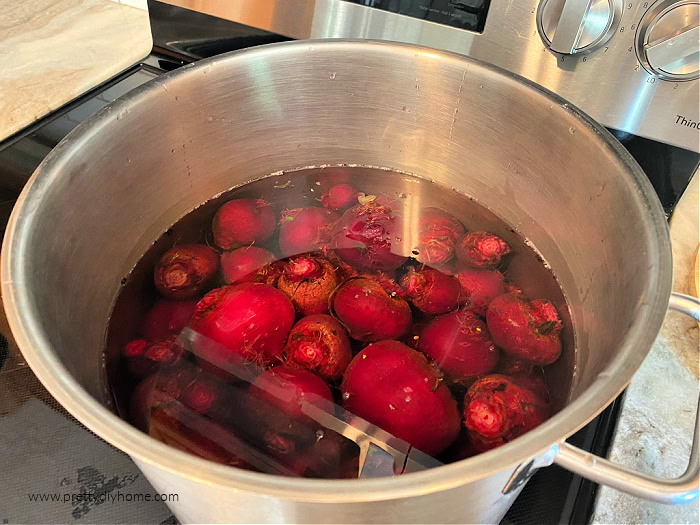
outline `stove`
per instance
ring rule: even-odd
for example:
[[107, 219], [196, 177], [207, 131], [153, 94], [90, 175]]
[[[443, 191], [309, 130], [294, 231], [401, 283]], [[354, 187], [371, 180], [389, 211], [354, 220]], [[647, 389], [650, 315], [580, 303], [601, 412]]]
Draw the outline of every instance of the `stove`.
[[[126, 455], [112, 447], [90, 432], [63, 410], [43, 388], [22, 359], [0, 308], [0, 451], [0, 471], [15, 482], [5, 485], [0, 503], [0, 522], [123, 523], [176, 523], [167, 506]], [[145, 60], [22, 131], [0, 143], [0, 224], [4, 227], [17, 195], [35, 168], [54, 146], [77, 125], [113, 100], [157, 76], [191, 62], [225, 52], [290, 39], [295, 31], [280, 28], [287, 36], [160, 2], [149, 0], [154, 46], [153, 52]], [[503, 520], [504, 524], [585, 523], [590, 520], [597, 485], [556, 466], [552, 466], [535, 473]], [[661, 142], [657, 133], [647, 133], [644, 125], [632, 123], [610, 130], [637, 160], [649, 177], [669, 217], [699, 164], [700, 154], [684, 147], [685, 139]], [[376, 13], [420, 19], [422, 23], [440, 24], [458, 31], [466, 30], [476, 35], [489, 33], [489, 0], [462, 0], [411, 2], [388, 0], [350, 0], [346, 4], [383, 10]], [[623, 400], [624, 393], [593, 421], [569, 439], [572, 444], [601, 456], [606, 455]], [[65, 501], [66, 494], [83, 495]]]

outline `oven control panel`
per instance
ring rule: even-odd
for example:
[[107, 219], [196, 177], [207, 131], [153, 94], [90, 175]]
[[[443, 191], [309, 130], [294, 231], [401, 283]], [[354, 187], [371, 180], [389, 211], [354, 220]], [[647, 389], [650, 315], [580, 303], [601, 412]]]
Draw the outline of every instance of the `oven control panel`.
[[320, 38], [362, 38], [407, 42], [464, 54], [502, 67], [540, 84], [574, 104], [607, 127], [700, 152], [700, 0], [234, 0], [203, 2], [196, 0], [160, 0], [167, 3], [195, 10], [297, 39]]

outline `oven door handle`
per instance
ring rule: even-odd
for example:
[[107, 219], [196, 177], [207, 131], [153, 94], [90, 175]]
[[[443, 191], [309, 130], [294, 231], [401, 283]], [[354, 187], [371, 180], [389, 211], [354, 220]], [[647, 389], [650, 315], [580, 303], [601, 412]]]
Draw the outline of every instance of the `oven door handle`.
[[[700, 481], [700, 405], [697, 413], [693, 440], [688, 467], [683, 475], [674, 479], [666, 479], [638, 472], [587, 452], [564, 441], [552, 448], [558, 448], [552, 462], [566, 469], [590, 480], [628, 493], [641, 498], [662, 503], [673, 504], [687, 503], [698, 498]], [[669, 310], [683, 313], [700, 321], [700, 300], [680, 293], [672, 293], [669, 302]]]

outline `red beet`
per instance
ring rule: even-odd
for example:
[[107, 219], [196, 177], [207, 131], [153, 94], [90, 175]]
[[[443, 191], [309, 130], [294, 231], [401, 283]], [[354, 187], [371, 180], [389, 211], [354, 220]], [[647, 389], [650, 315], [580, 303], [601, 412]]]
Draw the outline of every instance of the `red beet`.
[[221, 386], [204, 374], [190, 366], [160, 370], [144, 379], [135, 389], [131, 396], [129, 413], [130, 421], [143, 431], [148, 431], [148, 423], [153, 409], [169, 401], [176, 400], [195, 411], [202, 413], [207, 412], [221, 396]]
[[327, 313], [329, 309], [329, 298], [339, 283], [334, 269], [331, 263], [325, 259], [308, 255], [303, 255], [290, 259], [284, 266], [277, 284], [278, 289], [287, 295], [301, 315], [307, 315]]
[[464, 232], [464, 228], [460, 221], [445, 211], [438, 208], [428, 207], [422, 210], [418, 222], [418, 246], [419, 254], [416, 258], [421, 262], [432, 265], [445, 263], [453, 257], [457, 240]]
[[406, 301], [398, 297], [392, 297], [376, 280], [362, 277], [349, 280], [339, 288], [332, 299], [333, 309], [336, 316], [348, 330], [352, 338], [362, 341], [374, 341], [399, 338], [410, 330], [412, 317], [410, 308]]
[[467, 311], [459, 310], [433, 318], [422, 330], [416, 347], [433, 359], [450, 378], [456, 381], [469, 381], [492, 371], [498, 363], [499, 353], [490, 336], [486, 324], [472, 313]]
[[276, 226], [276, 219], [274, 211], [270, 203], [262, 199], [237, 199], [228, 202], [221, 206], [215, 215], [212, 224], [212, 229], [215, 243], [224, 250], [231, 250], [238, 247], [267, 241], [272, 235]]
[[392, 252], [392, 245], [395, 249], [399, 242], [399, 236], [401, 229], [398, 218], [390, 207], [382, 203], [378, 199], [367, 204], [359, 204], [347, 210], [339, 220], [333, 233], [332, 244], [340, 258], [351, 265], [364, 270], [395, 270], [407, 260], [405, 256]]
[[480, 451], [485, 451], [510, 441], [541, 424], [550, 415], [547, 403], [533, 392], [516, 384], [512, 379], [506, 376], [494, 374], [481, 378], [470, 387], [465, 396], [464, 403], [464, 423], [469, 432], [472, 443]]
[[333, 400], [330, 389], [322, 379], [308, 370], [281, 365], [267, 370], [258, 376], [251, 386], [250, 394], [277, 408], [287, 415], [295, 417], [305, 416], [302, 407], [303, 403], [307, 402], [320, 406], [329, 407]]
[[284, 354], [287, 365], [306, 368], [314, 372], [327, 381], [333, 381], [341, 377], [352, 357], [350, 343], [344, 329], [340, 323], [331, 316], [319, 314], [306, 317], [297, 322], [290, 332]]
[[258, 271], [275, 260], [275, 256], [267, 250], [254, 246], [247, 246], [228, 252], [222, 253], [220, 259], [224, 280], [227, 284], [231, 284], [241, 282], [255, 282]]
[[341, 389], [343, 393], [343, 405], [350, 411], [406, 441], [425, 453], [433, 455], [442, 451], [456, 438], [460, 428], [460, 420], [457, 405], [446, 386], [442, 383], [437, 371], [423, 355], [396, 341], [381, 341], [370, 345], [354, 357], [345, 372]]
[[347, 184], [337, 184], [329, 189], [329, 191], [323, 194], [321, 198], [321, 202], [324, 207], [334, 210], [338, 210], [357, 203], [358, 192], [351, 186]]
[[284, 257], [290, 256], [302, 253], [320, 250], [329, 242], [332, 228], [339, 217], [336, 213], [330, 210], [318, 207], [310, 207], [290, 210], [283, 214], [281, 222], [279, 240], [280, 249]]
[[544, 400], [549, 400], [549, 391], [544, 376], [542, 368], [529, 361], [513, 357], [503, 352], [496, 370], [498, 374], [509, 376], [517, 384], [532, 391]]
[[406, 293], [396, 279], [396, 272], [392, 271], [377, 271], [373, 272], [361, 272], [356, 275], [359, 277], [367, 278], [378, 282], [391, 297], [398, 297], [405, 300], [407, 296]]
[[224, 427], [213, 422], [194, 416], [176, 403], [167, 403], [154, 409], [150, 419], [149, 434], [153, 437], [175, 448], [214, 462], [228, 465], [247, 470], [256, 470], [244, 460], [230, 452], [230, 446], [226, 447], [237, 438]]
[[485, 316], [487, 311], [488, 306], [494, 298], [504, 293], [504, 276], [497, 270], [483, 270], [471, 269], [464, 269], [457, 273], [457, 277], [462, 291], [462, 300], [466, 309], [470, 310], [481, 316]]
[[489, 305], [486, 317], [489, 329], [495, 343], [510, 355], [524, 359], [540, 365], [548, 365], [557, 360], [562, 351], [560, 335], [562, 325], [555, 307], [552, 303], [542, 300], [529, 301], [524, 295], [509, 293], [495, 298]]
[[177, 364], [183, 359], [184, 349], [176, 340], [176, 336], [170, 336], [152, 342], [148, 342], [144, 339], [133, 340], [126, 345], [123, 350], [123, 354], [126, 359], [127, 367], [132, 374], [139, 377], [143, 377], [153, 372], [156, 368], [163, 367], [173, 366]]
[[506, 255], [511, 251], [509, 247], [502, 239], [495, 235], [482, 231], [477, 231], [468, 233], [459, 239], [456, 248], [456, 253], [460, 262], [474, 268], [489, 269], [495, 268], [500, 264], [502, 256]]
[[142, 333], [147, 340], [156, 340], [180, 333], [189, 322], [197, 304], [197, 300], [173, 301], [163, 299], [159, 299], [146, 315], [142, 327]]
[[414, 306], [425, 313], [432, 315], [446, 313], [456, 308], [460, 297], [461, 290], [459, 282], [454, 278], [429, 267], [425, 267], [421, 269], [412, 269], [401, 279], [401, 286]]
[[256, 271], [253, 278], [253, 282], [257, 282], [267, 284], [271, 286], [276, 286], [279, 278], [281, 276], [282, 270], [287, 261], [278, 260], [261, 267]]
[[208, 286], [212, 283], [218, 269], [218, 256], [213, 249], [205, 245], [191, 244], [176, 246], [165, 252], [156, 265], [154, 271], [154, 283], [160, 294], [169, 299], [187, 299], [196, 296], [205, 291]]
[[191, 323], [192, 329], [219, 344], [215, 345], [202, 344], [197, 349], [199, 357], [215, 366], [223, 367], [227, 364], [238, 362], [239, 356], [260, 364], [269, 364], [280, 356], [289, 331], [293, 324], [295, 316], [294, 307], [288, 297], [274, 287], [259, 283], [242, 283], [227, 286], [211, 291], [199, 302]]

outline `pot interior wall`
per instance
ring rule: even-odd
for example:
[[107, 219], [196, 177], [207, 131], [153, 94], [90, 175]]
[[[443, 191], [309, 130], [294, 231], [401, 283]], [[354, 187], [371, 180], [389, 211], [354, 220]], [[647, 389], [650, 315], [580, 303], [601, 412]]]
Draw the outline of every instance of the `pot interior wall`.
[[[594, 382], [615, 356], [646, 297], [648, 284], [659, 278], [653, 274], [669, 262], [654, 251], [659, 233], [647, 224], [649, 203], [628, 174], [629, 168], [598, 133], [561, 104], [514, 78], [477, 63], [406, 47], [388, 54], [385, 44], [364, 44], [362, 51], [345, 49], [342, 43], [310, 45], [290, 45], [222, 57], [159, 79], [105, 111], [56, 149], [40, 169], [36, 184], [46, 185], [27, 220], [33, 232], [23, 248], [24, 277], [41, 330], [63, 364], [85, 389], [104, 403], [109, 403], [102, 361], [106, 326], [121, 280], [168, 227], [201, 203], [232, 187], [282, 170], [331, 164], [374, 166], [415, 174], [472, 197], [530, 240], [550, 264], [569, 301], [576, 342], [576, 378], [570, 393], [573, 399]], [[41, 179], [50, 165], [54, 177]]]

